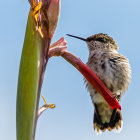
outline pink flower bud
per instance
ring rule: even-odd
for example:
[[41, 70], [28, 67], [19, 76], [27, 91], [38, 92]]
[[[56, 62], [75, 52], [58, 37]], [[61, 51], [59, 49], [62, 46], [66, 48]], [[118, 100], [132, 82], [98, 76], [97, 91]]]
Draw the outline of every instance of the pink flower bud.
[[43, 18], [45, 17], [45, 21], [46, 20], [48, 21], [46, 22], [48, 27], [47, 26], [48, 30], [48, 33], [50, 38], [52, 38], [55, 32], [59, 18], [60, 10], [60, 4], [61, 0], [42, 0], [42, 11], [45, 16], [44, 15]]

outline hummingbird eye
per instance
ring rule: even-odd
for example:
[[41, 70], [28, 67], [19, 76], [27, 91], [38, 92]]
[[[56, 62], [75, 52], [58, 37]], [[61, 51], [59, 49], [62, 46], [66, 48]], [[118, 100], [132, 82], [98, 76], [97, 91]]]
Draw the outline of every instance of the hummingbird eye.
[[104, 38], [97, 38], [96, 41], [102, 42], [106, 42], [106, 39]]

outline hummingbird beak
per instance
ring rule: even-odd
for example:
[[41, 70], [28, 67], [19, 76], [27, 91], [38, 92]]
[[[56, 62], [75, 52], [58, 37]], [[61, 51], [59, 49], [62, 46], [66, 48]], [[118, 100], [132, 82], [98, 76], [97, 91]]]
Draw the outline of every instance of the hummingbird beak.
[[85, 41], [87, 41], [87, 39], [76, 36], [68, 34], [65, 35], [67, 35], [71, 37], [72, 37]]

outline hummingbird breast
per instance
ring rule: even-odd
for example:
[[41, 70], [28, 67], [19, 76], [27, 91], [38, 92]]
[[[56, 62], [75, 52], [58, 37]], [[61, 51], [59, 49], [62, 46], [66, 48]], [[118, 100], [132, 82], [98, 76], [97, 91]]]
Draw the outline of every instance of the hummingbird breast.
[[[93, 50], [95, 51], [91, 51], [89, 56], [87, 64], [90, 68], [104, 83], [112, 92], [116, 97], [119, 101], [123, 92], [124, 93], [127, 90], [130, 79], [130, 68], [128, 60], [123, 56], [119, 54], [118, 53], [117, 51], [97, 50]], [[101, 95], [87, 82], [86, 81], [86, 86], [90, 94], [93, 104], [96, 105], [97, 108], [100, 116], [103, 123], [109, 123], [111, 116], [113, 111]]]
[[95, 50], [90, 53], [89, 58], [87, 64], [90, 68], [104, 83], [114, 94], [118, 94], [119, 91], [121, 95], [123, 93], [127, 90], [130, 80], [130, 75], [131, 71], [130, 70], [130, 66], [128, 60], [123, 56], [117, 53], [119, 52], [115, 51], [103, 51]]

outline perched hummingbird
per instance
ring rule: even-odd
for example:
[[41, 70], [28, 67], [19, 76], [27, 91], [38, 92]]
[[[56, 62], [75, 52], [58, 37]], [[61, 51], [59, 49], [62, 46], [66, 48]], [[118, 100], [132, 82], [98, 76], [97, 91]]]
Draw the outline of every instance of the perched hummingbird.
[[[113, 39], [113, 38], [107, 35], [107, 34], [100, 33], [91, 36], [85, 39], [83, 38], [67, 34], [67, 35], [72, 37], [77, 38], [86, 42], [88, 46], [89, 52], [89, 56], [88, 60], [87, 65], [104, 83], [107, 87], [109, 89], [110, 89], [115, 96], [119, 102], [121, 98], [123, 93], [127, 90], [130, 80], [131, 74], [130, 66], [127, 58], [126, 58], [122, 55], [118, 53], [118, 47], [116, 43]], [[114, 129], [119, 132], [121, 131], [123, 121], [122, 120], [122, 116], [120, 110], [116, 109], [111, 109], [111, 108], [105, 100], [91, 85], [88, 81], [85, 80], [86, 86], [90, 94], [92, 101], [93, 104], [95, 108], [94, 113], [94, 118], [93, 122], [94, 126], [94, 130], [98, 133], [104, 132], [107, 128], [110, 132], [113, 128]]]

